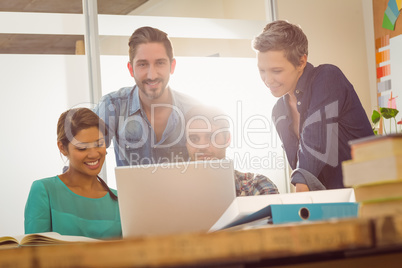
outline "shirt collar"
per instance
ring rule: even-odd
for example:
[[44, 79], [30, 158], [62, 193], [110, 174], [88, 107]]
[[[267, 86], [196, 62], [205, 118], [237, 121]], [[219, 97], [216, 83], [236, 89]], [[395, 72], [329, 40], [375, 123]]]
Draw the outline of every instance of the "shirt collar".
[[[130, 116], [140, 111], [141, 115], [141, 116], [145, 118], [145, 112], [142, 112], [142, 107], [141, 102], [139, 96], [139, 89], [137, 85], [135, 85], [129, 97], [129, 101], [130, 105], [129, 110], [129, 114]], [[162, 136], [161, 140], [157, 144], [162, 144], [166, 139], [168, 134], [169, 134], [174, 130], [178, 123], [179, 117], [176, 110], [174, 108], [173, 110], [170, 116], [169, 116], [167, 124]], [[176, 101], [176, 97], [173, 91], [168, 86], [167, 91], [168, 89], [172, 97], [172, 103], [173, 107], [176, 107], [177, 105]]]
[[[139, 89], [137, 85], [135, 85], [129, 97], [129, 101], [130, 105], [129, 110], [129, 115], [131, 115], [139, 111], [140, 110], [142, 110], [142, 107], [141, 102], [139, 96]], [[177, 103], [175, 95], [170, 89], [170, 87], [167, 88], [167, 89], [170, 93], [172, 97], [172, 104], [173, 106], [177, 106], [176, 101]]]
[[308, 78], [310, 77], [310, 73], [313, 71], [314, 67], [312, 64], [307, 62], [307, 63], [304, 69], [303, 73], [299, 79], [297, 83], [295, 91], [296, 90], [298, 90], [302, 92], [305, 92], [307, 83], [308, 83]]
[[130, 95], [129, 96], [129, 106], [130, 104], [129, 111], [129, 115], [131, 115], [135, 113], [141, 109], [141, 103], [139, 97], [139, 89], [137, 85], [135, 85]]
[[[308, 84], [310, 75], [314, 68], [312, 64], [307, 62], [307, 63], [303, 71], [303, 73], [299, 79], [296, 86], [295, 91], [297, 90], [303, 93], [307, 90], [308, 90], [307, 86]], [[289, 104], [289, 95], [287, 94], [283, 96], [284, 105], [285, 109], [285, 115], [290, 118], [290, 113], [291, 115]], [[298, 100], [302, 98], [302, 94], [296, 94], [296, 97]]]

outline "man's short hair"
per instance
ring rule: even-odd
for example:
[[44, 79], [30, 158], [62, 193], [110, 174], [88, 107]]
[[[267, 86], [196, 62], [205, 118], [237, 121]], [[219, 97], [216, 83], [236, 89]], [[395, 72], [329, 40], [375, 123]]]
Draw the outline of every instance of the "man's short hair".
[[149, 43], [162, 43], [166, 50], [167, 55], [170, 61], [174, 60], [173, 59], [173, 48], [171, 42], [166, 33], [156, 28], [148, 27], [150, 26], [147, 26], [136, 29], [131, 36], [128, 43], [129, 47], [129, 57], [130, 63], [132, 63], [137, 51], [138, 46], [142, 44]]
[[198, 119], [196, 120], [201, 120], [208, 121], [212, 125], [218, 126], [220, 128], [230, 128], [230, 117], [224, 112], [220, 109], [213, 106], [199, 105], [194, 107], [185, 114], [186, 125], [192, 121]]
[[253, 48], [257, 51], [261, 52], [274, 51], [278, 51], [285, 50], [285, 56], [289, 62], [290, 62], [296, 67], [300, 65], [300, 58], [305, 55], [308, 55], [308, 40], [299, 25], [295, 25], [283, 20], [279, 20], [267, 24], [260, 35], [254, 38], [253, 43]]

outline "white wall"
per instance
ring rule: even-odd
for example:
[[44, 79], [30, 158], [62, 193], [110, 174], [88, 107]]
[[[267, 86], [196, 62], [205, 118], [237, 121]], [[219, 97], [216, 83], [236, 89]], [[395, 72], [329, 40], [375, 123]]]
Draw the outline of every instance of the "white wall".
[[0, 179], [1, 192], [0, 197], [0, 236], [7, 235], [18, 235], [24, 233], [23, 222], [23, 216], [25, 204], [31, 184], [35, 180], [60, 174], [64, 165], [56, 144], [56, 128], [59, 115], [68, 108], [89, 100], [86, 64], [85, 56], [26, 55], [0, 55], [0, 70], [1, 76], [0, 83], [2, 102], [0, 106], [1, 124], [0, 140], [2, 141], [2, 148], [0, 156], [2, 175]]
[[[266, 0], [252, 0], [250, 1], [242, 0], [150, 0], [149, 1], [128, 15], [172, 17], [184, 17], [219, 19], [258, 20], [266, 21], [265, 4]], [[203, 56], [208, 56], [218, 54], [222, 57], [254, 57], [255, 53], [251, 48], [251, 40], [245, 39], [232, 40], [230, 39], [192, 38], [177, 38], [170, 36], [176, 56], [194, 57]], [[127, 55], [127, 37], [102, 36], [100, 40], [101, 53], [109, 55]], [[257, 29], [256, 34], [262, 30], [263, 24], [261, 29]], [[209, 30], [213, 32], [214, 28]], [[169, 36], [172, 33], [168, 32]], [[207, 31], [210, 29], [203, 29]]]
[[266, 0], [167, 0], [149, 0], [149, 1], [135, 10], [129, 13], [131, 15], [160, 16], [207, 18], [233, 19], [256, 20], [263, 20], [266, 18], [265, 9], [265, 4]]

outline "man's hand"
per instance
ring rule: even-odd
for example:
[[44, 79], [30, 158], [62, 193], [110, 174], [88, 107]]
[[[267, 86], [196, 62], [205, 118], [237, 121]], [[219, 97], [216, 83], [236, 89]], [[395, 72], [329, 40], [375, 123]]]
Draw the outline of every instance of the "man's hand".
[[306, 184], [296, 183], [296, 192], [304, 192], [309, 191], [309, 189], [307, 185]]

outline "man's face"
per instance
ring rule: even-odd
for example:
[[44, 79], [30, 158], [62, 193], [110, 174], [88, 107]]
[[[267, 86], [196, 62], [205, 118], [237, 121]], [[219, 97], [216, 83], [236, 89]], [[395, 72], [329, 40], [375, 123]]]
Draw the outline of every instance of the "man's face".
[[147, 43], [138, 45], [137, 51], [132, 63], [128, 63], [128, 68], [132, 77], [134, 77], [136, 84], [139, 88], [140, 99], [146, 98], [150, 100], [155, 100], [162, 96], [166, 91], [170, 76], [174, 71], [176, 62], [173, 58], [172, 62], [171, 62], [162, 43]]
[[260, 74], [262, 80], [265, 84], [270, 90], [273, 96], [277, 97], [281, 97], [286, 94], [290, 93], [293, 94], [297, 84], [298, 80], [302, 74], [307, 60], [306, 56], [302, 57], [300, 66], [296, 67], [286, 58], [283, 50], [279, 51], [257, 52], [258, 67]]
[[187, 140], [186, 145], [191, 161], [201, 160], [224, 159], [226, 155], [226, 149], [230, 143], [230, 134], [227, 128], [223, 128], [216, 125], [211, 124], [208, 120], [204, 119], [197, 119], [195, 120], [190, 120], [186, 127], [186, 136]]

